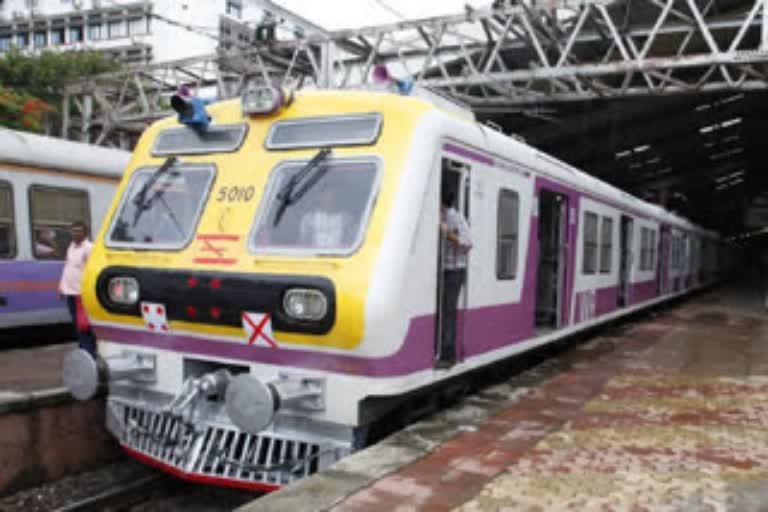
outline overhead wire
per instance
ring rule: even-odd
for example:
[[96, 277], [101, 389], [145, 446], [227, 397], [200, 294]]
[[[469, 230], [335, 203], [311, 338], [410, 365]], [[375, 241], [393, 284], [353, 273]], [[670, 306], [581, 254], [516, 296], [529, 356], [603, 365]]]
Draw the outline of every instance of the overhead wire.
[[388, 11], [389, 13], [394, 15], [402, 20], [406, 20], [407, 18], [403, 13], [393, 7], [383, 0], [373, 0], [373, 2], [377, 4], [381, 7]]

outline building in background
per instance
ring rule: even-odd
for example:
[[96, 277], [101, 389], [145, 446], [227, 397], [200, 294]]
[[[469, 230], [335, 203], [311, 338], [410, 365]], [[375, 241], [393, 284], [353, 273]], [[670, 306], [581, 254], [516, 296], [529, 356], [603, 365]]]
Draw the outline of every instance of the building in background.
[[61, 51], [90, 49], [104, 52], [127, 64], [162, 62], [213, 53], [218, 48], [221, 28], [229, 25], [229, 21], [261, 19], [262, 15], [255, 1], [243, 0], [43, 0], [0, 0], [0, 54], [15, 47], [32, 53], [44, 50]]

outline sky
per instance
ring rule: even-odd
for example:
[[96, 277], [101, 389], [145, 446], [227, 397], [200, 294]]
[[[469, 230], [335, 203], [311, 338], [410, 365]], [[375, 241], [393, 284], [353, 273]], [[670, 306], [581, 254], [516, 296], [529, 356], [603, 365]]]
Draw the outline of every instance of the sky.
[[272, 0], [276, 3], [329, 30], [335, 30], [383, 24], [441, 15], [463, 13], [466, 4], [475, 7], [482, 7], [490, 4], [492, 0]]

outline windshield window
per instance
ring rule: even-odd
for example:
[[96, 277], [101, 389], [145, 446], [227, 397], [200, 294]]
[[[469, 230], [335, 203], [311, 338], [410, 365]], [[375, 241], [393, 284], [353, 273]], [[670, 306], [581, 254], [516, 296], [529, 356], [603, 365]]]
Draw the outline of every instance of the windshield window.
[[[134, 173], [109, 232], [108, 245], [116, 247], [143, 247], [177, 249], [186, 245], [192, 235], [209, 190], [214, 174], [213, 166], [175, 164], [152, 182], [152, 176], [159, 169], [155, 167], [142, 169]], [[147, 181], [151, 185], [144, 190]]]
[[158, 134], [151, 153], [156, 156], [167, 155], [204, 154], [218, 152], [230, 152], [235, 151], [242, 145], [247, 129], [247, 124], [238, 124], [236, 125], [211, 125], [206, 131], [200, 131], [187, 127], [177, 127], [165, 129]]
[[365, 145], [374, 143], [378, 137], [381, 129], [382, 121], [381, 115], [376, 113], [350, 115], [291, 119], [275, 122], [270, 128], [266, 143], [267, 149], [288, 149], [306, 147], [359, 145]]
[[364, 160], [336, 160], [328, 159], [319, 165], [311, 182], [296, 199], [286, 204], [277, 197], [284, 184], [303, 169], [307, 161], [284, 163], [278, 166], [272, 174], [252, 238], [252, 248], [257, 252], [282, 253], [306, 253], [343, 255], [353, 253], [361, 241], [376, 194], [378, 178], [378, 162], [372, 159]]

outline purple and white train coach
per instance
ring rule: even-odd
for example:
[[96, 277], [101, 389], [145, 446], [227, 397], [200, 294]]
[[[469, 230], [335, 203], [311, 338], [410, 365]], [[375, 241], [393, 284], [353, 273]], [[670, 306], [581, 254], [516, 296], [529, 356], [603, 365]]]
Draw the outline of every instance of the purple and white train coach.
[[68, 226], [75, 221], [83, 221], [96, 231], [99, 227], [124, 169], [130, 157], [129, 152], [88, 145], [0, 128], [0, 329], [44, 325], [69, 322], [70, 318], [64, 303], [58, 300], [57, 287], [69, 239]]

